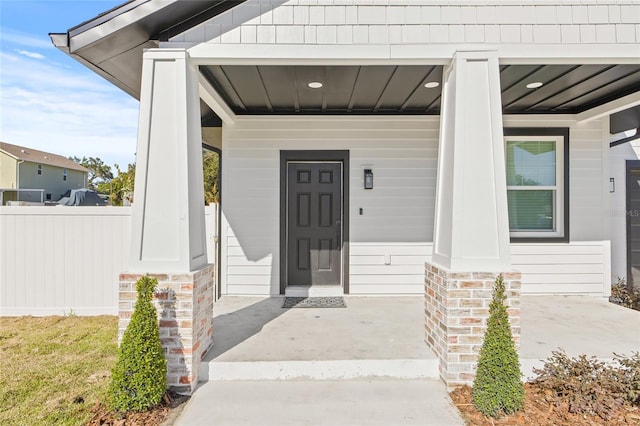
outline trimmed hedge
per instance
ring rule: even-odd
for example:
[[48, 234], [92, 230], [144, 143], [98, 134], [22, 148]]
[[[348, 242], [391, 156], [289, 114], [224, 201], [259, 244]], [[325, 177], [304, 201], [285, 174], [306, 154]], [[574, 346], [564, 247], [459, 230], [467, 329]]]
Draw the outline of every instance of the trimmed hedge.
[[109, 390], [109, 396], [111, 407], [120, 412], [133, 411], [146, 411], [160, 402], [166, 390], [166, 362], [159, 335], [159, 328], [156, 308], [152, 302], [153, 293], [158, 283], [156, 279], [145, 276], [137, 280], [136, 287], [138, 295], [134, 311], [130, 322], [125, 331], [118, 353], [118, 360], [113, 370]]
[[479, 356], [477, 371], [472, 394], [474, 404], [479, 411], [488, 416], [496, 418], [503, 414], [511, 414], [523, 408], [524, 404], [524, 385], [521, 380], [520, 363], [513, 339], [509, 322], [506, 303], [505, 288], [502, 274], [496, 279], [489, 311], [488, 324]]

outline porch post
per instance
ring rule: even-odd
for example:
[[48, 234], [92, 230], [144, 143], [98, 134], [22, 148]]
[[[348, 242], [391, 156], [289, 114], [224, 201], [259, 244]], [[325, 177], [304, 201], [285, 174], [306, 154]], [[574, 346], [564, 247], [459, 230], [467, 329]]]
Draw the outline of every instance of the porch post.
[[457, 52], [444, 72], [439, 150], [433, 257], [426, 265], [425, 290], [426, 342], [440, 358], [440, 376], [449, 386], [473, 381], [479, 350], [482, 342], [494, 280], [498, 274], [504, 273], [514, 334], [519, 336], [519, 300], [520, 274], [511, 270], [505, 163], [498, 59], [495, 52]]
[[198, 71], [192, 64], [185, 49], [151, 49], [144, 52], [143, 62], [134, 200], [132, 211], [131, 251], [128, 271], [120, 275], [119, 326], [121, 336], [129, 321], [135, 304], [135, 281], [147, 273], [160, 281], [154, 300], [159, 312], [160, 334], [167, 361], [168, 386], [182, 393], [190, 393], [197, 383], [200, 360], [212, 342], [213, 265], [207, 264], [205, 237], [204, 204], [198, 76]]

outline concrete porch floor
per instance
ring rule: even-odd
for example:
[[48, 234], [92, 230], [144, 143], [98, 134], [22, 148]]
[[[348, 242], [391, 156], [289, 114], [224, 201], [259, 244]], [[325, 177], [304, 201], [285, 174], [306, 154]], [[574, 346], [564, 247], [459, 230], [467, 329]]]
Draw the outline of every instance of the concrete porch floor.
[[[464, 425], [463, 421], [447, 394], [446, 386], [438, 378], [438, 366], [434, 355], [424, 344], [424, 300], [422, 296], [408, 297], [346, 297], [347, 308], [303, 309], [282, 309], [283, 298], [223, 297], [214, 307], [214, 345], [203, 363], [201, 379], [209, 382], [201, 384], [176, 421], [175, 426], [210, 425], [259, 426], [284, 425]], [[560, 346], [571, 356], [583, 353], [610, 360], [614, 352], [627, 355], [640, 349], [640, 313], [613, 305], [604, 300], [578, 296], [523, 296], [522, 301], [521, 361], [526, 376], [530, 376], [531, 368]]]
[[[234, 297], [226, 296], [214, 305], [214, 344], [201, 365], [201, 380], [271, 380], [294, 379], [337, 379], [367, 377], [401, 378], [406, 379], [438, 378], [438, 364], [435, 356], [424, 342], [424, 300], [422, 296], [380, 297], [345, 296], [347, 308], [281, 308], [284, 298]], [[584, 296], [534, 296], [524, 295], [521, 304], [521, 339], [520, 356], [525, 377], [531, 376], [533, 367], [542, 365], [541, 360], [551, 356], [552, 351], [562, 347], [570, 356], [585, 354], [611, 360], [613, 353], [629, 355], [640, 348], [640, 313], [610, 303], [605, 300]]]
[[634, 352], [640, 351], [640, 312], [619, 306], [602, 299], [585, 296], [540, 296], [524, 295], [521, 300], [521, 340], [520, 355], [523, 373], [528, 377], [532, 376], [532, 368], [543, 366], [541, 360], [551, 356], [551, 352], [560, 348], [572, 357], [584, 354], [603, 360], [611, 360], [615, 354], [629, 356]]
[[282, 309], [284, 298], [224, 297], [214, 305], [214, 344], [201, 365], [201, 380], [226, 380], [336, 379], [364, 377], [421, 378], [438, 378], [438, 367], [436, 357], [424, 343], [424, 315], [422, 297], [345, 297], [347, 308], [302, 308]]

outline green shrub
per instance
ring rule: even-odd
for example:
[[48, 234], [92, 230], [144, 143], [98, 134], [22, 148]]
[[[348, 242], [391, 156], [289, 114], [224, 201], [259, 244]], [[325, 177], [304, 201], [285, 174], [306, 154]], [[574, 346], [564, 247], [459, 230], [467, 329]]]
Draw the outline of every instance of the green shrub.
[[628, 284], [624, 278], [618, 277], [616, 283], [612, 284], [611, 289], [611, 296], [609, 297], [609, 301], [622, 306], [628, 308], [640, 311], [640, 288], [635, 288]]
[[109, 389], [109, 397], [112, 408], [121, 412], [130, 411], [145, 411], [159, 403], [166, 390], [166, 364], [159, 336], [159, 329], [156, 309], [152, 302], [153, 291], [157, 285], [157, 280], [144, 276], [137, 281], [136, 286], [138, 297], [131, 320], [125, 331], [118, 353], [118, 360], [112, 372], [112, 379]]
[[589, 358], [584, 354], [574, 358], [570, 358], [562, 351], [553, 351], [552, 356], [545, 360], [542, 369], [533, 369], [537, 377], [531, 382], [538, 386], [544, 394], [546, 400], [556, 406], [567, 405], [569, 412], [593, 415], [597, 415], [603, 419], [610, 420], [610, 415], [623, 405], [633, 405], [640, 406], [640, 354], [636, 353], [630, 358], [616, 355], [612, 363], [607, 363], [600, 361], [593, 357]]
[[520, 363], [513, 339], [509, 322], [507, 308], [504, 303], [506, 298], [503, 278], [501, 274], [496, 280], [489, 312], [488, 324], [479, 356], [476, 378], [474, 382], [472, 394], [475, 407], [486, 416], [498, 417], [502, 414], [511, 414], [524, 407], [524, 386], [521, 380]]

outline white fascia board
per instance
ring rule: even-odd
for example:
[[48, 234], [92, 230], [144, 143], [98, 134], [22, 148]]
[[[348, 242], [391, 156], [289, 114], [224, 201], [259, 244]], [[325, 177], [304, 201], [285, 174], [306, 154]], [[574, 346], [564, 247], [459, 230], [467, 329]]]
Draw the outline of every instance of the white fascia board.
[[520, 127], [527, 126], [531, 127], [542, 126], [569, 126], [576, 123], [576, 114], [503, 114], [503, 121], [504, 127]]
[[[426, 46], [420, 46], [420, 50], [416, 50], [416, 55], [412, 58], [399, 62], [397, 58], [391, 58], [391, 45], [316, 45], [294, 44], [253, 44], [249, 45], [237, 44], [216, 44], [202, 43], [187, 50], [192, 60], [200, 65], [233, 65], [252, 64], [275, 65], [293, 64], [308, 65], [369, 65], [393, 63], [398, 64], [434, 64], [433, 59], [419, 53], [426, 50]], [[450, 61], [446, 58], [441, 58], [439, 62], [444, 65]]]
[[199, 91], [201, 99], [220, 117], [225, 124], [232, 125], [236, 122], [237, 116], [202, 74], [199, 74]]
[[535, 44], [521, 45], [515, 44], [511, 45], [500, 45], [498, 53], [501, 64], [519, 65], [536, 64], [640, 64], [640, 44]]
[[241, 123], [244, 122], [287, 122], [294, 121], [298, 122], [302, 121], [315, 122], [377, 122], [384, 121], [411, 122], [438, 121], [441, 115], [398, 115], [376, 116], [370, 114], [366, 115], [299, 115], [301, 116], [274, 114], [276, 115], [241, 115], [235, 117], [235, 122]]
[[[176, 55], [184, 54], [185, 50], [181, 48], [175, 47], [171, 48], [148, 48], [143, 51], [145, 60], [146, 59], [171, 60], [175, 60]], [[188, 61], [192, 64], [193, 64], [193, 61]]]
[[502, 64], [640, 64], [640, 44], [463, 44], [459, 43], [396, 45], [316, 45], [294, 44], [236, 44], [202, 43], [188, 49], [190, 56], [195, 63], [202, 65], [232, 65], [253, 64], [276, 65], [289, 64], [312, 65], [318, 64], [331, 65], [365, 65], [386, 64], [409, 65], [447, 65], [456, 52], [464, 51], [469, 52], [495, 51]]
[[608, 116], [612, 114], [635, 106], [640, 105], [640, 92], [636, 92], [631, 94], [604, 104], [582, 112], [576, 115], [576, 118], [578, 122], [582, 123]]
[[70, 53], [68, 52], [67, 39], [67, 34], [65, 33], [50, 33], [49, 36], [52, 42], [56, 48], [60, 49], [65, 51], [65, 53]]
[[501, 64], [517, 65], [538, 64], [640, 64], [640, 44], [462, 44], [405, 45], [392, 45], [390, 59], [399, 59], [421, 58], [431, 64], [453, 57], [456, 52], [478, 52], [495, 51]]

